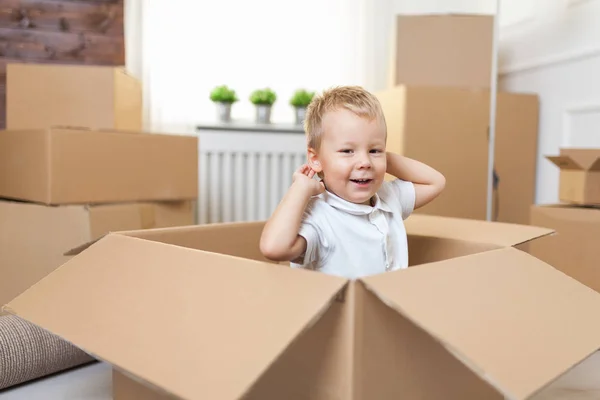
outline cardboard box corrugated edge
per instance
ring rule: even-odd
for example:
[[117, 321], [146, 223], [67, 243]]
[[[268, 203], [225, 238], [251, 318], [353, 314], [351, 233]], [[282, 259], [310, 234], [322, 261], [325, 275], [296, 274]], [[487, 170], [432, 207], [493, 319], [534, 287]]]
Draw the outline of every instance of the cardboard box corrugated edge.
[[[510, 250], [513, 252], [517, 252], [519, 251], [512, 249], [514, 250]], [[540, 231], [539, 231], [542, 235], [544, 232]], [[530, 230], [529, 232], [531, 233], [534, 232]], [[503, 242], [505, 242], [505, 239], [503, 239]], [[550, 230], [545, 230], [546, 232]], [[500, 251], [504, 251], [502, 250], [497, 250]], [[530, 240], [532, 239], [534, 238], [530, 238]], [[431, 219], [430, 218], [430, 220], [431, 220]], [[109, 237], [110, 237], [110, 236], [109, 235]], [[511, 240], [512, 240], [512, 239], [511, 238]], [[520, 240], [521, 240], [521, 239], [520, 238]], [[468, 256], [467, 255], [467, 257], [468, 257]], [[364, 283], [364, 280], [363, 281]], [[298, 334], [299, 334], [299, 333], [298, 332]]]

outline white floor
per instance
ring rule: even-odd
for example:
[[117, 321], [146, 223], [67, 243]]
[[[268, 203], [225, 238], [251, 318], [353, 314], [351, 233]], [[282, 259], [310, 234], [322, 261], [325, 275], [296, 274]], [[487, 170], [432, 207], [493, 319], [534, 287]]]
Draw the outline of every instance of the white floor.
[[59, 374], [44, 378], [0, 392], [0, 400], [35, 400], [39, 399], [48, 400], [112, 400], [112, 386], [111, 369], [109, 365], [101, 363], [94, 363]]
[[[0, 400], [35, 400], [39, 399], [50, 400], [112, 400], [111, 389], [111, 370], [109, 365], [101, 363], [95, 363], [89, 365], [0, 392]], [[600, 351], [594, 355], [562, 377], [536, 396], [530, 400], [600, 400]]]
[[531, 400], [600, 400], [600, 352], [598, 352], [574, 368], [532, 399]]

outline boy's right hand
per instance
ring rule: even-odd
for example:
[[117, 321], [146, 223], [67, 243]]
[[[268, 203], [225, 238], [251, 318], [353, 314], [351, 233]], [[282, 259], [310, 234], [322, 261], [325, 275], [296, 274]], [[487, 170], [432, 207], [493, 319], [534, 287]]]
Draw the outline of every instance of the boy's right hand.
[[307, 190], [311, 197], [318, 195], [324, 192], [325, 188], [323, 182], [313, 179], [315, 172], [308, 164], [304, 164], [296, 170], [293, 175], [292, 179], [294, 184], [299, 184], [303, 186]]

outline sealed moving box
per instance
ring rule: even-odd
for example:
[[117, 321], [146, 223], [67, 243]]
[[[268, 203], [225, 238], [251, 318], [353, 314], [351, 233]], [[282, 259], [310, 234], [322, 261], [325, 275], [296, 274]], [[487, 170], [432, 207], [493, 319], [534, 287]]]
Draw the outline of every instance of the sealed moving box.
[[143, 129], [142, 100], [141, 83], [125, 71], [123, 67], [104, 66], [40, 64], [7, 64], [6, 109], [6, 129], [32, 129], [45, 128], [55, 125], [64, 125], [106, 129], [131, 130], [138, 131]]
[[83, 241], [92, 240], [112, 231], [192, 225], [194, 221], [193, 203], [189, 201], [95, 205], [69, 205], [54, 207], [28, 203], [5, 201], [0, 201], [0, 301], [3, 305], [68, 260], [64, 253]]
[[411, 268], [350, 281], [336, 276], [264, 262], [258, 246], [263, 223], [238, 223], [114, 233], [73, 250], [74, 257], [6, 306], [5, 310], [57, 335], [114, 366], [114, 399], [372, 399], [395, 398], [420, 399], [529, 399], [543, 391], [548, 384], [600, 349], [600, 294], [513, 246], [550, 234], [550, 229], [415, 214], [408, 219]]
[[45, 129], [0, 131], [0, 197], [53, 205], [145, 201], [195, 200], [198, 196], [198, 139], [194, 136], [81, 129], [64, 127], [52, 127]]
[[395, 23], [395, 29], [392, 38], [392, 55], [390, 72], [389, 87], [401, 85], [482, 88], [490, 88], [493, 47], [494, 16], [490, 15], [464, 14], [432, 14], [430, 15], [397, 15]]
[[[476, 219], [486, 219], [488, 173], [489, 117], [490, 91], [483, 89], [440, 87], [423, 87], [402, 85], [394, 88], [380, 91], [375, 93], [382, 105], [387, 123], [388, 137], [388, 149], [428, 164], [442, 172], [446, 178], [446, 188], [438, 198], [416, 212], [434, 215]], [[496, 178], [494, 194], [493, 221], [529, 224], [529, 210], [535, 199], [535, 185], [539, 102], [537, 96], [504, 92], [499, 92], [497, 104], [495, 154], [495, 170]]]

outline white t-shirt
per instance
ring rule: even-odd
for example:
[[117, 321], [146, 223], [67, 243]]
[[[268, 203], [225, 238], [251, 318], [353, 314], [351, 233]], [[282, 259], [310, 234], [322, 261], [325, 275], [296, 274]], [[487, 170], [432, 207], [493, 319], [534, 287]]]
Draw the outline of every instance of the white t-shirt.
[[352, 279], [408, 267], [408, 251], [407, 238], [404, 221], [414, 211], [415, 191], [413, 183], [396, 179], [384, 182], [375, 196], [375, 206], [351, 203], [327, 191], [311, 199], [305, 210], [299, 233], [307, 240], [307, 248], [301, 264], [292, 262], [291, 267], [311, 269], [330, 274]]

